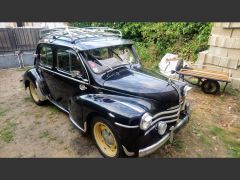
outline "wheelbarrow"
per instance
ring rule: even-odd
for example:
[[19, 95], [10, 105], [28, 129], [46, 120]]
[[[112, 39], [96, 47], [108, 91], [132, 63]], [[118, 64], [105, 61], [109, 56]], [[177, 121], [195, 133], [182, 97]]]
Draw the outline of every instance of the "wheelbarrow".
[[[179, 74], [179, 78], [180, 78], [184, 81], [186, 81], [194, 85], [200, 86], [203, 92], [207, 94], [215, 94], [219, 92], [220, 92], [220, 82], [221, 82], [225, 83], [224, 87], [222, 91], [223, 93], [225, 90], [227, 85], [231, 82], [230, 79], [230, 74], [228, 73], [223, 72], [219, 71], [215, 71], [204, 69], [193, 68], [185, 69], [183, 68], [178, 71], [175, 72], [178, 74]], [[192, 77], [197, 79], [197, 82], [195, 83], [192, 82], [187, 79], [186, 77]], [[201, 66], [205, 66], [207, 65], [203, 65]]]

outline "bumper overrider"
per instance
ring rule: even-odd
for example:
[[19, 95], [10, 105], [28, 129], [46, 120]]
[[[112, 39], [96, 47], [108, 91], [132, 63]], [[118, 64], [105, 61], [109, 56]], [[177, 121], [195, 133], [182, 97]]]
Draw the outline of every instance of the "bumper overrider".
[[167, 134], [163, 135], [161, 139], [153, 144], [148, 146], [141, 149], [139, 149], [138, 154], [139, 157], [143, 157], [148, 155], [152, 153], [158, 149], [162, 146], [167, 142], [169, 141], [171, 142], [173, 141], [174, 133], [175, 133], [189, 121], [190, 115], [190, 105], [188, 104], [186, 104], [186, 113], [178, 122], [175, 126], [171, 126], [170, 129], [170, 130]]

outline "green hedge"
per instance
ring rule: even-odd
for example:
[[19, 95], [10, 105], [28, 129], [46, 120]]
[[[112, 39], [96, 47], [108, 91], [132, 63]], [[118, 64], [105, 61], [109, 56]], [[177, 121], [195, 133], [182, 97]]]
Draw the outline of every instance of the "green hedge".
[[131, 39], [135, 41], [135, 46], [142, 61], [147, 67], [155, 69], [161, 58], [165, 53], [174, 53], [179, 54], [182, 58], [193, 61], [196, 61], [198, 53], [208, 48], [207, 43], [209, 36], [211, 31], [212, 23], [190, 23], [176, 22], [170, 23], [166, 22], [156, 23], [134, 22], [83, 22], [75, 22], [71, 24], [78, 27], [93, 26], [105, 26], [115, 28], [121, 30], [124, 38]]

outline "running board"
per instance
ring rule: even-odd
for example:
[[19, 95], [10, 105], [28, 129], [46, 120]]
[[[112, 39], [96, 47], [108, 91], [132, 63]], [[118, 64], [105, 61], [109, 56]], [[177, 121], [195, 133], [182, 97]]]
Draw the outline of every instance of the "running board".
[[55, 101], [48, 97], [47, 98], [49, 101], [60, 109], [69, 114], [69, 111], [65, 109], [65, 108], [61, 106]]

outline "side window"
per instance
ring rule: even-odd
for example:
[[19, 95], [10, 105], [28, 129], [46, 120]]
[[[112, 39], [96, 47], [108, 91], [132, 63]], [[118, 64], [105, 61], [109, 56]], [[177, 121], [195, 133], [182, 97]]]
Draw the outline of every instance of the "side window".
[[48, 46], [43, 46], [40, 51], [40, 64], [44, 66], [52, 67], [53, 61], [53, 55], [52, 48]]
[[65, 72], [69, 74], [73, 71], [77, 71], [79, 72], [79, 76], [77, 77], [80, 77], [84, 79], [87, 79], [86, 75], [85, 70], [83, 67], [82, 62], [78, 59], [76, 54], [73, 50], [69, 49], [63, 49], [59, 48], [57, 51], [57, 69], [61, 71]]
[[69, 72], [70, 72], [70, 61], [69, 52], [66, 51], [61, 49], [58, 49], [57, 54], [57, 68], [62, 71]]

